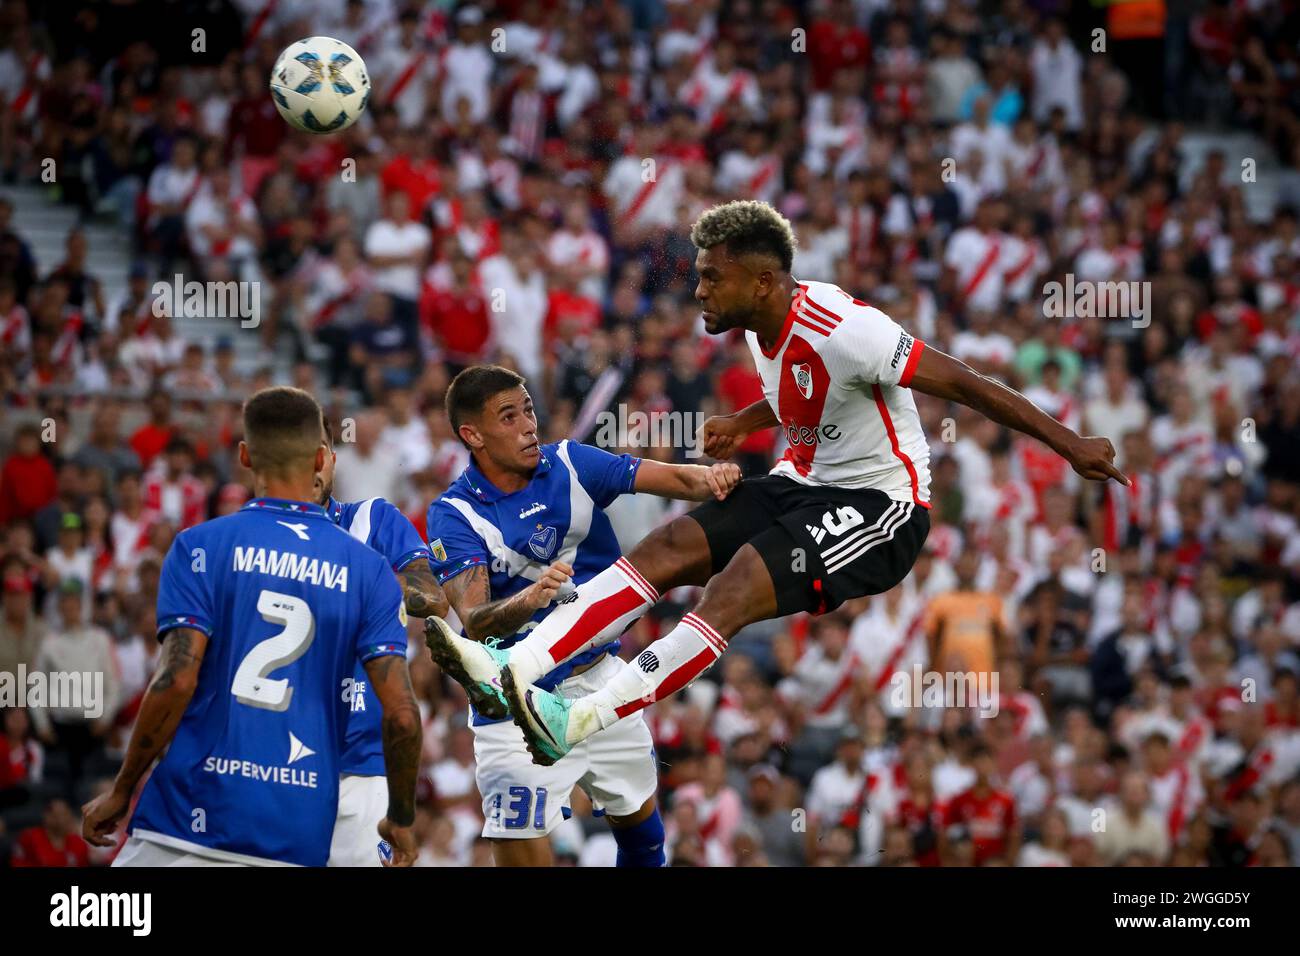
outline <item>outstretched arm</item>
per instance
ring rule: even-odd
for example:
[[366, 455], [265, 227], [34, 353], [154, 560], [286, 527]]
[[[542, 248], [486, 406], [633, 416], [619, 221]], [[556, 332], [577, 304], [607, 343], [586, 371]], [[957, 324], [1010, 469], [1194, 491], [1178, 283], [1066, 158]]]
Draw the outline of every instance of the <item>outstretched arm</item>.
[[701, 465], [665, 463], [644, 459], [638, 469], [635, 479], [635, 491], [669, 498], [700, 501], [715, 497], [719, 500], [725, 499], [740, 481], [742, 476], [738, 466], [730, 463], [720, 463], [708, 466]]
[[909, 383], [912, 389], [944, 399], [958, 402], [984, 414], [993, 421], [1038, 439], [1067, 460], [1075, 471], [1085, 478], [1098, 481], [1113, 479], [1126, 485], [1130, 482], [1113, 464], [1115, 451], [1110, 441], [1103, 437], [1083, 437], [1048, 415], [1018, 392], [987, 376], [978, 373], [960, 361], [928, 345], [922, 353]]
[[159, 665], [144, 695], [124, 760], [110, 791], [87, 804], [83, 809], [83, 838], [96, 846], [110, 846], [113, 842], [112, 834], [118, 821], [128, 808], [131, 796], [141, 778], [172, 739], [196, 689], [208, 639], [201, 631], [189, 628], [176, 628], [166, 633]]

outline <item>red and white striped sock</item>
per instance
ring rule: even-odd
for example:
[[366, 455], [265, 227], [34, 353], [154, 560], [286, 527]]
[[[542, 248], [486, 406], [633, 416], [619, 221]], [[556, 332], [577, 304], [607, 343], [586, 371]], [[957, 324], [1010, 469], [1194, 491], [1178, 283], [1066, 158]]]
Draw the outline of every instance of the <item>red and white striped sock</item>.
[[[602, 729], [686, 687], [713, 664], [725, 650], [726, 642], [714, 628], [693, 614], [687, 614], [669, 634], [649, 645], [641, 655], [599, 690], [575, 702], [590, 713], [594, 711], [596, 721]], [[576, 725], [580, 726], [587, 721], [576, 721]]]
[[542, 623], [510, 648], [510, 663], [516, 679], [526, 683], [534, 683], [561, 663], [579, 653], [614, 639], [658, 601], [659, 593], [624, 557], [576, 589], [577, 598], [555, 608]]

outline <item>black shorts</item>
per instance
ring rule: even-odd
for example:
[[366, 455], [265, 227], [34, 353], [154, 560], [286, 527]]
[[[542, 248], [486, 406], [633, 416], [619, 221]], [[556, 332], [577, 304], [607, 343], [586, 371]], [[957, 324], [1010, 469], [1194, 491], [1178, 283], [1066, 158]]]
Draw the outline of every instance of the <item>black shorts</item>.
[[702, 526], [710, 547], [713, 575], [720, 572], [745, 543], [753, 545], [767, 566], [775, 588], [779, 616], [805, 611], [818, 614], [833, 610], [847, 600], [890, 590], [909, 573], [926, 539], [930, 525], [927, 507], [893, 500], [881, 491], [805, 485], [779, 475], [744, 479], [725, 501], [709, 501], [688, 514]]

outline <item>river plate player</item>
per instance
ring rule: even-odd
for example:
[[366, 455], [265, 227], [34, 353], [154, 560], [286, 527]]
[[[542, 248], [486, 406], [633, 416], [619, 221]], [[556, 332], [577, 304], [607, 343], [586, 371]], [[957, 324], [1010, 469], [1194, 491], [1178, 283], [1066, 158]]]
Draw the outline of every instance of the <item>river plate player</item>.
[[[578, 599], [558, 609], [506, 654], [492, 657], [474, 642], [456, 641], [464, 672], [489, 683], [498, 667], [509, 706], [538, 763], [554, 762], [578, 742], [690, 684], [722, 654], [730, 637], [749, 623], [800, 612], [824, 613], [853, 598], [887, 591], [908, 575], [929, 530], [929, 451], [910, 389], [962, 403], [1001, 424], [1043, 441], [1088, 480], [1129, 482], [1113, 465], [1115, 450], [1105, 437], [1082, 437], [1045, 413], [1017, 392], [914, 338], [882, 312], [830, 283], [797, 281], [790, 273], [796, 240], [789, 222], [766, 203], [738, 201], [708, 209], [692, 228], [699, 282], [695, 293], [710, 335], [743, 328], [762, 380], [764, 399], [732, 415], [710, 418], [703, 427], [705, 453], [725, 459], [755, 430], [780, 426], [790, 445], [785, 456], [767, 476], [745, 480], [726, 500], [709, 502], [650, 534], [621, 561], [577, 588]], [[576, 700], [563, 699], [534, 686], [538, 676], [626, 626], [630, 608], [643, 613], [651, 603], [641, 596], [685, 585], [705, 585], [701, 601], [681, 622], [599, 690]]]

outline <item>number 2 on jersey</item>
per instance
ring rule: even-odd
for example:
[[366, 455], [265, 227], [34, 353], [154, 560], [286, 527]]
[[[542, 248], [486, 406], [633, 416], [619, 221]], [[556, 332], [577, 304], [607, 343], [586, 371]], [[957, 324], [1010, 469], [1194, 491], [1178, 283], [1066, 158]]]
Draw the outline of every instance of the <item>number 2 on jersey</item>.
[[281, 631], [255, 645], [246, 655], [235, 673], [231, 690], [237, 700], [249, 706], [280, 712], [288, 710], [294, 691], [287, 679], [268, 679], [271, 672], [295, 661], [305, 653], [314, 639], [315, 624], [313, 615], [302, 598], [264, 589], [258, 596], [257, 609], [265, 621], [283, 626]]

